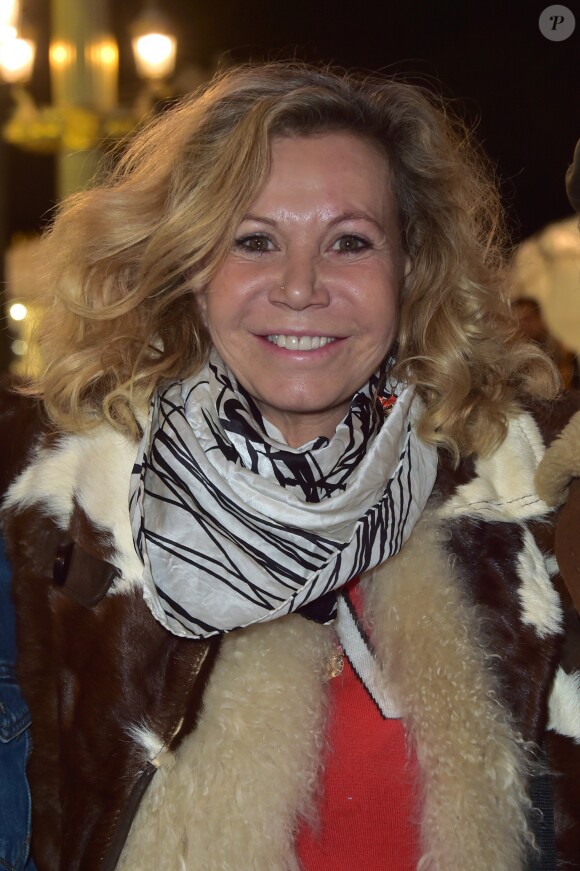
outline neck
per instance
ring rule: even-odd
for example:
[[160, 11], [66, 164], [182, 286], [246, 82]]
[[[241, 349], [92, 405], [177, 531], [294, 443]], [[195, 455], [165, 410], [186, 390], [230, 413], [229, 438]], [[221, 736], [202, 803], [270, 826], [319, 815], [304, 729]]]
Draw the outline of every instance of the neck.
[[334, 435], [338, 426], [346, 414], [345, 408], [334, 409], [324, 413], [295, 415], [278, 412], [274, 413], [269, 409], [260, 408], [261, 412], [266, 421], [277, 428], [282, 434], [288, 446], [292, 448], [298, 448], [320, 437], [331, 439]]

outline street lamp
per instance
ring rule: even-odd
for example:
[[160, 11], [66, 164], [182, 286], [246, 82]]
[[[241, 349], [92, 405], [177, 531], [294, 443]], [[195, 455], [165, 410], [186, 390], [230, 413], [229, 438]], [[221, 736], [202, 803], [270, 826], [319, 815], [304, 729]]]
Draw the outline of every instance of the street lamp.
[[31, 78], [34, 63], [36, 47], [34, 41], [17, 36], [15, 31], [14, 35], [0, 42], [0, 77], [9, 84], [18, 84], [26, 82]]
[[20, 11], [18, 0], [0, 0], [0, 75], [3, 80], [11, 84], [26, 82], [31, 77], [35, 54], [35, 45], [33, 41], [18, 35], [18, 26]]
[[[133, 47], [138, 75], [146, 81], [145, 89], [132, 106], [122, 107], [118, 101], [118, 46], [108, 27], [108, 0], [51, 0], [51, 34], [49, 53], [52, 103], [38, 107], [25, 85], [32, 75], [36, 44], [20, 29], [18, 0], [0, 0], [0, 79], [9, 85], [15, 105], [1, 132], [3, 141], [26, 150], [56, 154], [57, 190], [59, 199], [86, 187], [98, 172], [103, 146], [130, 133], [158, 98], [166, 94], [166, 80], [174, 71], [177, 42], [166, 18], [149, 4], [132, 29]], [[7, 246], [6, 231], [0, 216], [0, 315], [4, 295], [15, 303], [9, 314], [13, 338], [0, 334], [0, 359], [3, 355], [2, 344], [11, 340], [11, 352], [19, 357], [21, 366], [34, 365], [34, 348], [30, 341], [35, 314], [31, 307], [26, 308], [27, 288], [37, 285], [33, 270], [35, 244], [31, 239], [21, 251], [22, 246], [11, 246], [9, 253], [9, 279], [4, 288], [4, 250]], [[3, 143], [0, 139], [0, 189], [4, 182]]]
[[[16, 108], [4, 127], [3, 136], [8, 142], [25, 149], [56, 153], [59, 177], [58, 188], [61, 197], [86, 186], [97, 170], [100, 157], [100, 147], [107, 141], [124, 137], [135, 127], [157, 98], [167, 95], [164, 83], [175, 69], [177, 41], [167, 18], [149, 3], [132, 27], [132, 45], [138, 75], [146, 81], [146, 90], [131, 107], [121, 107], [118, 103], [118, 51], [116, 39], [108, 32], [108, 0], [93, 0], [89, 3], [76, 0], [52, 0], [52, 37], [50, 41], [49, 58], [52, 93], [52, 105], [37, 107], [23, 85], [30, 78], [34, 61], [34, 41], [25, 38], [14, 25], [18, 14], [16, 0], [0, 0], [0, 78], [12, 85]], [[3, 29], [3, 10], [7, 26]]]
[[19, 4], [18, 0], [0, 0], [0, 40], [4, 40], [10, 36], [16, 36], [17, 25], [19, 14]]
[[157, 81], [171, 76], [174, 71], [176, 60], [177, 42], [167, 17], [154, 7], [149, 5], [132, 25], [132, 47], [138, 75], [145, 80], [153, 80]]

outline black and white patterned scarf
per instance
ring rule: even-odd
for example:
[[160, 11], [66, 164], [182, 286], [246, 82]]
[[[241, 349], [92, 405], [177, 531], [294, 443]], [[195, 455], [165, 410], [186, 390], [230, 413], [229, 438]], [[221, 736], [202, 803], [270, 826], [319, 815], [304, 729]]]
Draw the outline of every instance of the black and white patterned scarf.
[[130, 507], [134, 541], [144, 563], [144, 596], [156, 619], [176, 635], [193, 638], [207, 637], [275, 618], [312, 605], [364, 571], [377, 565], [401, 549], [422, 511], [434, 484], [437, 462], [436, 451], [418, 440], [412, 423], [421, 405], [412, 388], [389, 383], [377, 396], [378, 374], [353, 397], [349, 412], [330, 440], [322, 436], [297, 449], [287, 446], [281, 433], [262, 417], [251, 397], [240, 388], [215, 351], [202, 372], [156, 392], [132, 477]]

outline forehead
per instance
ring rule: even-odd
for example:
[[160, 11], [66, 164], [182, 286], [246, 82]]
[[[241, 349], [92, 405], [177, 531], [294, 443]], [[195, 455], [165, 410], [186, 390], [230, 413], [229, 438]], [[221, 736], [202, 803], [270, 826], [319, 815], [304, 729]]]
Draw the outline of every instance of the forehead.
[[392, 210], [391, 177], [387, 156], [378, 145], [371, 140], [355, 134], [341, 131], [316, 134], [277, 136], [272, 140], [270, 169], [265, 183], [255, 200], [256, 205], [272, 206], [281, 200], [311, 202], [319, 200], [321, 204], [352, 209], [370, 209], [383, 215]]
[[305, 169], [312, 164], [320, 169], [327, 166], [327, 160], [331, 158], [330, 170], [344, 172], [349, 170], [356, 171], [367, 171], [390, 177], [389, 166], [386, 154], [378, 143], [371, 139], [348, 131], [335, 131], [302, 135], [278, 135], [271, 140], [271, 163], [270, 176], [275, 172], [292, 171], [301, 167]]

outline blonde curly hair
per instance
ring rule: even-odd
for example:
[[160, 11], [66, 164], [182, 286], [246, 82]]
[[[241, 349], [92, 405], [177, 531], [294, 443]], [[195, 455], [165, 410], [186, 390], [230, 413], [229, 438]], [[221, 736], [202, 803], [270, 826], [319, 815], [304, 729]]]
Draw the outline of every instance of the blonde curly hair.
[[395, 374], [416, 384], [426, 406], [419, 433], [425, 440], [447, 448], [456, 457], [476, 451], [487, 452], [502, 439], [519, 395], [548, 398], [558, 390], [554, 368], [537, 347], [518, 340], [503, 281], [504, 265], [501, 208], [484, 161], [469, 143], [465, 128], [449, 116], [442, 102], [418, 87], [393, 79], [359, 75], [290, 62], [240, 67], [221, 74], [201, 92], [183, 100], [139, 131], [104, 183], [65, 201], [43, 242], [50, 300], [39, 336], [45, 371], [28, 389], [42, 397], [50, 418], [60, 429], [76, 431], [103, 419], [137, 437], [136, 408], [147, 402], [159, 382], [187, 377], [205, 363], [210, 343], [195, 297], [216, 273], [231, 246], [237, 226], [268, 176], [272, 137], [346, 130], [378, 144], [387, 156], [385, 169], [393, 177], [403, 244], [412, 265], [402, 288]]

